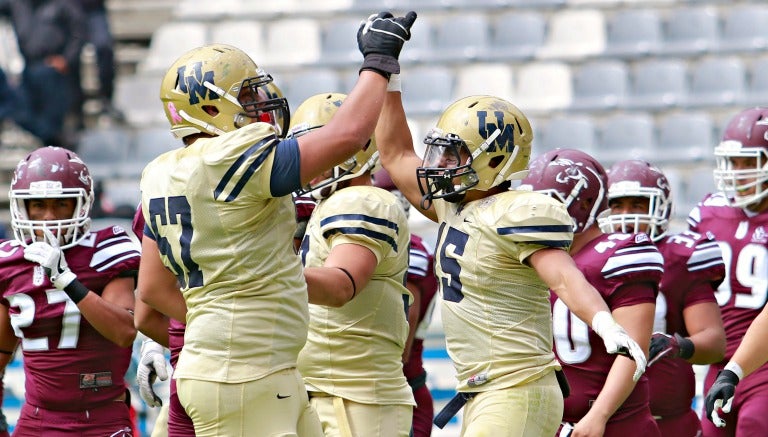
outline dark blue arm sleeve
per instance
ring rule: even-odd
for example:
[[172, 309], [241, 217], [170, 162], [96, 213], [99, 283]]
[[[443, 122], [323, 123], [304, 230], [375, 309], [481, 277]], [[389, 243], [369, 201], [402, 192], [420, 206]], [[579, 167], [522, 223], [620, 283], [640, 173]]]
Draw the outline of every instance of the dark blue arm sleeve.
[[272, 197], [281, 197], [289, 194], [301, 188], [300, 171], [300, 156], [297, 139], [295, 138], [280, 140], [277, 146], [275, 152], [274, 164], [272, 170], [270, 181], [271, 193]]

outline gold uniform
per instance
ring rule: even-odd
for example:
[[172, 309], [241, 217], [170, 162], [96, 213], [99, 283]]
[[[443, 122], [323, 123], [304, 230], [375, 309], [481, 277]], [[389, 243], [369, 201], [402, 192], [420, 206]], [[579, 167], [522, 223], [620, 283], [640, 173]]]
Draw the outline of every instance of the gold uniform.
[[[552, 371], [559, 367], [552, 350], [552, 322], [548, 287], [526, 261], [531, 254], [545, 248], [568, 249], [572, 241], [573, 222], [563, 204], [541, 193], [509, 191], [461, 205], [438, 200], [434, 204], [440, 223], [436, 254], [436, 271], [440, 284], [442, 316], [448, 353], [456, 368], [459, 392], [478, 393], [465, 408], [463, 435], [518, 435], [535, 435], [540, 432], [555, 434], [562, 412], [562, 399]], [[493, 397], [492, 403], [508, 411], [503, 417], [517, 413], [515, 420], [507, 420], [494, 428], [492, 419], [472, 417], [474, 411], [488, 415], [494, 412], [486, 408], [477, 408], [488, 401]], [[502, 394], [493, 392], [517, 387], [535, 391], [520, 398], [513, 392]], [[539, 420], [524, 403], [536, 404], [544, 412]], [[531, 425], [541, 421], [542, 430], [536, 431]]]
[[[408, 264], [410, 236], [406, 217], [396, 197], [385, 190], [368, 186], [352, 186], [337, 191], [319, 204], [312, 214], [302, 248], [302, 255], [306, 267], [321, 267], [333, 248], [342, 244], [355, 244], [368, 248], [376, 257], [378, 263], [368, 284], [350, 302], [339, 308], [310, 304], [310, 325], [307, 343], [299, 355], [298, 366], [310, 392], [314, 392], [313, 402], [322, 402], [322, 398], [339, 398], [359, 404], [403, 406], [407, 423], [406, 436], [410, 428], [411, 406], [415, 405], [411, 390], [403, 373], [401, 358], [408, 333], [407, 308], [411, 297], [404, 285]], [[347, 417], [356, 435], [365, 435], [380, 429], [361, 424], [360, 420], [377, 421], [376, 417]], [[338, 417], [323, 417], [325, 409], [319, 405], [318, 411], [324, 424], [344, 421]], [[347, 408], [346, 416], [354, 416], [354, 409]], [[331, 407], [328, 414], [335, 414]]]
[[[186, 380], [233, 384], [248, 383], [296, 366], [296, 358], [306, 339], [308, 323], [307, 291], [300, 262], [293, 252], [292, 239], [295, 229], [295, 211], [291, 196], [273, 197], [269, 189], [278, 141], [268, 124], [255, 123], [217, 137], [199, 139], [189, 146], [165, 153], [146, 166], [141, 179], [142, 208], [150, 238], [157, 242], [163, 263], [177, 276], [187, 307], [185, 343], [173, 376], [179, 380], [180, 399], [184, 393], [182, 382]], [[235, 409], [244, 400], [240, 399], [230, 405], [204, 406], [200, 400], [194, 407]], [[278, 385], [268, 398], [280, 400], [282, 387]], [[198, 430], [198, 422], [188, 406], [184, 405]]]

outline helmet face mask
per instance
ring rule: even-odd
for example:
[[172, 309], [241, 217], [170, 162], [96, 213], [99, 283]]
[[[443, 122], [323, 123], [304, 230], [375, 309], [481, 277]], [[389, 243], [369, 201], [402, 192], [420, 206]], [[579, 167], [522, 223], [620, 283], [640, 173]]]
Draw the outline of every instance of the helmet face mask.
[[270, 97], [268, 92], [261, 89], [272, 83], [272, 77], [257, 66], [247, 54], [234, 47], [222, 44], [214, 44], [193, 49], [181, 56], [167, 71], [161, 84], [160, 95], [166, 115], [171, 125], [171, 132], [178, 138], [199, 133], [218, 135], [233, 131], [256, 120], [271, 123], [279, 135], [286, 131], [289, 115], [287, 100], [280, 97]]
[[417, 177], [425, 184], [418, 184], [423, 198], [438, 199], [443, 198], [450, 202], [460, 202], [467, 191], [478, 184], [477, 174], [472, 167], [472, 158], [464, 141], [458, 135], [443, 132], [438, 128], [433, 128], [426, 136], [424, 142], [427, 146], [421, 168], [417, 168]]
[[[25, 246], [35, 241], [47, 241], [46, 230], [58, 238], [57, 244], [63, 249], [74, 246], [84, 238], [91, 225], [90, 212], [94, 200], [93, 189], [93, 181], [87, 168], [76, 154], [66, 149], [48, 146], [36, 150], [20, 161], [15, 170], [9, 194], [11, 202], [11, 224], [16, 240]], [[44, 199], [74, 199], [74, 209], [71, 217], [48, 220], [30, 218], [28, 207], [31, 201]]]
[[715, 149], [716, 168], [713, 173], [717, 189], [725, 193], [732, 206], [743, 208], [759, 206], [768, 195], [768, 107], [758, 107], [744, 110], [732, 118], [726, 127], [721, 141]]
[[[373, 135], [369, 140], [360, 150], [343, 162], [337, 165], [327, 172], [311, 181], [307, 185], [296, 191], [296, 195], [308, 195], [317, 201], [328, 197], [341, 187], [346, 186], [345, 181], [362, 175], [367, 172], [373, 173], [380, 167], [375, 139]], [[324, 93], [312, 96], [305, 100], [297, 109], [291, 120], [291, 126], [288, 134], [288, 138], [297, 138], [323, 126], [328, 123], [338, 110], [346, 97], [343, 93]]]
[[514, 105], [502, 99], [491, 96], [470, 96], [458, 100], [445, 109], [436, 126], [427, 135], [424, 141], [427, 147], [422, 165], [417, 171], [423, 198], [423, 206], [427, 208], [433, 199], [444, 199], [450, 202], [461, 202], [469, 190], [487, 191], [505, 182], [525, 177], [530, 156], [533, 133], [527, 117]]

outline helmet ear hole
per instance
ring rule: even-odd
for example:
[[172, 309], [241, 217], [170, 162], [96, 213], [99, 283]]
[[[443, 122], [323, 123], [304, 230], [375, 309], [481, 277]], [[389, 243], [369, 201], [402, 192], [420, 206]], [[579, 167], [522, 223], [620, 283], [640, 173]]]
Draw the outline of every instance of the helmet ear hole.
[[210, 105], [204, 105], [202, 108], [207, 114], [213, 117], [217, 116], [219, 114], [219, 110], [216, 106]]
[[494, 169], [500, 165], [506, 157], [507, 156], [503, 156], [499, 155], [494, 157], [489, 160], [488, 167]]

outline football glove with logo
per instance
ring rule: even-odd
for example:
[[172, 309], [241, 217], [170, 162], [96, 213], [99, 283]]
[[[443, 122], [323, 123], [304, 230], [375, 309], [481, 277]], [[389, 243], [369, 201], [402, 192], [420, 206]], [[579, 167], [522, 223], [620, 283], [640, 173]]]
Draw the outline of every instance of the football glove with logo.
[[662, 332], [655, 332], [651, 339], [649, 355], [649, 361], [648, 365], [650, 366], [661, 358], [676, 358], [689, 359], [694, 354], [694, 345], [691, 340], [676, 333], [672, 336]]
[[704, 400], [706, 412], [706, 417], [710, 419], [717, 427], [723, 427], [726, 425], [725, 420], [719, 417], [718, 410], [720, 410], [724, 413], [729, 413], [731, 410], [736, 386], [740, 379], [736, 373], [728, 369], [724, 369], [719, 372], [714, 383], [706, 395]]
[[399, 55], [404, 43], [410, 39], [411, 35], [410, 29], [418, 16], [414, 11], [410, 11], [403, 17], [394, 17], [390, 12], [382, 12], [369, 16], [367, 21], [361, 22], [357, 35], [358, 46], [364, 57], [364, 61], [361, 70], [374, 70], [389, 79], [390, 74], [400, 74]]

